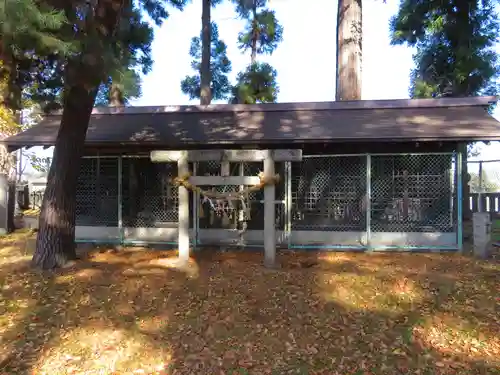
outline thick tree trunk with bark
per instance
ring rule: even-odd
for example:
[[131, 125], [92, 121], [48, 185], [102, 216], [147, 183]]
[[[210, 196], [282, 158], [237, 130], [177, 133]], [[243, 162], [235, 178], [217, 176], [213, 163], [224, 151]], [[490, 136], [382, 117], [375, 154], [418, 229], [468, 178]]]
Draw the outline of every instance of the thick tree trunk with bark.
[[202, 7], [202, 52], [201, 69], [200, 74], [201, 76], [200, 105], [209, 105], [212, 99], [211, 92], [211, 70], [210, 66], [211, 60], [211, 0], [203, 0]]
[[104, 43], [95, 45], [87, 44], [81, 54], [67, 64], [65, 71], [66, 77], [65, 81], [66, 85], [62, 118], [56, 141], [52, 163], [49, 173], [40, 215], [36, 249], [32, 260], [33, 266], [45, 269], [50, 269], [63, 266], [69, 261], [76, 258], [74, 238], [75, 232], [75, 197], [81, 157], [84, 151], [84, 144], [90, 118], [99, 86], [106, 73], [107, 66], [104, 58], [106, 45], [111, 46], [115, 32], [118, 27], [124, 4], [124, 0], [98, 0], [93, 13], [95, 16], [87, 27], [93, 32], [97, 30]]
[[[470, 16], [471, 7], [474, 6], [473, 2], [465, 0], [460, 0], [455, 5], [456, 18], [461, 19], [459, 23], [460, 27], [449, 42], [456, 56], [455, 57], [457, 61], [465, 61], [468, 55], [470, 35], [474, 32]], [[460, 143], [457, 151], [462, 152], [462, 203], [463, 213], [462, 217], [463, 221], [472, 219], [472, 211], [469, 206], [469, 195], [470, 191], [468, 165], [468, 143]], [[465, 79], [460, 81], [456, 80], [452, 82], [450, 97], [460, 97], [469, 96], [472, 94], [469, 90], [469, 80]], [[470, 74], [474, 73], [471, 70]]]
[[337, 26], [336, 87], [336, 101], [349, 100], [360, 100], [362, 87], [362, 0], [338, 0]]
[[88, 90], [82, 85], [77, 85], [70, 88], [67, 93], [60, 127], [57, 138], [51, 167], [49, 173], [39, 220], [39, 228], [36, 247], [32, 262], [34, 266], [44, 269], [51, 269], [64, 266], [68, 261], [76, 259], [74, 238], [75, 234], [75, 199], [80, 160], [84, 150], [84, 144], [87, 130], [96, 95], [98, 89]]

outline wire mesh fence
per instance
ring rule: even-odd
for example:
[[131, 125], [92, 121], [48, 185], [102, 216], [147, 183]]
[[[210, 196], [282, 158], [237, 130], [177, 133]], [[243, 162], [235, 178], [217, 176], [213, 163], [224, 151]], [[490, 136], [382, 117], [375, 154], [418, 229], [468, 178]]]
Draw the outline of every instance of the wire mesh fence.
[[292, 163], [292, 179], [291, 183], [292, 205], [292, 213], [291, 224], [292, 230], [341, 231], [363, 230], [366, 225], [366, 215], [364, 214], [366, 193], [366, 156], [328, 156], [326, 157], [305, 158], [302, 162]]
[[[282, 178], [276, 186], [275, 203], [276, 216], [275, 227], [277, 231], [295, 232], [336, 233], [343, 238], [354, 233], [365, 233], [363, 244], [368, 245], [370, 234], [381, 241], [392, 242], [389, 237], [379, 236], [389, 233], [397, 234], [452, 233], [457, 231], [456, 179], [453, 154], [421, 154], [417, 155], [349, 155], [304, 157], [301, 162], [275, 163], [275, 170]], [[77, 193], [77, 225], [98, 227], [155, 228], [176, 228], [178, 220], [178, 187], [172, 183], [172, 178], [177, 176], [177, 163], [152, 163], [149, 158], [86, 158], [82, 160]], [[244, 209], [240, 201], [213, 202], [190, 192], [190, 226], [194, 229], [216, 229], [241, 230], [245, 224], [247, 230], [260, 231], [264, 229], [264, 190], [250, 193], [246, 202], [248, 210]], [[228, 169], [218, 161], [190, 163], [190, 169], [194, 175], [203, 176], [228, 174], [232, 176], [257, 176], [263, 169], [263, 162], [228, 163]], [[210, 189], [220, 192], [238, 191], [244, 187], [234, 186], [200, 186], [205, 190]], [[415, 245], [420, 240], [409, 236], [404, 245]], [[213, 207], [214, 203], [226, 205], [221, 208]]]
[[118, 158], [85, 158], [81, 160], [78, 181], [76, 197], [76, 225], [81, 226], [93, 226], [114, 227], [118, 226], [119, 195], [118, 188]]
[[[177, 176], [177, 163], [152, 163], [149, 158], [122, 158], [122, 181], [121, 185], [122, 193], [122, 214], [123, 226], [131, 228], [151, 228], [169, 226], [175, 225], [178, 221], [178, 187], [173, 184], [171, 179]], [[192, 213], [190, 219], [192, 227]]]
[[[280, 176], [280, 180], [275, 186], [275, 228], [278, 230], [284, 230], [286, 224], [285, 209], [284, 205], [286, 196], [286, 184], [285, 163], [275, 163], [275, 173]], [[249, 197], [250, 202], [250, 219], [248, 222], [248, 230], [264, 230], [264, 189], [252, 193]], [[242, 175], [251, 176], [256, 176], [263, 171], [263, 162], [246, 162], [241, 164], [242, 170]]]
[[453, 177], [453, 159], [451, 154], [423, 154], [421, 155], [391, 155], [373, 156], [371, 162], [371, 230], [375, 232], [450, 232], [454, 230]]
[[[454, 186], [455, 175], [453, 154], [439, 154], [387, 155], [379, 155], [334, 156], [306, 157], [301, 163], [292, 163], [292, 206], [291, 231], [300, 231], [302, 238], [292, 237], [296, 241], [306, 241], [307, 236], [316, 246], [318, 241], [328, 241], [332, 244], [372, 246], [394, 245], [404, 247], [415, 247], [426, 246], [431, 243], [439, 243], [451, 246], [457, 243], [457, 219]], [[321, 236], [306, 233], [317, 233], [322, 231], [332, 233], [337, 235]]]
[[[238, 213], [241, 208], [238, 201], [209, 200], [204, 197], [199, 197], [200, 201], [199, 216], [199, 228], [204, 229], [239, 229], [239, 217]], [[197, 162], [195, 175], [202, 176], [222, 176], [222, 164], [217, 161]], [[228, 186], [200, 186], [201, 189], [220, 193], [237, 192], [240, 187], [233, 185]], [[229, 163], [229, 176], [240, 176], [240, 163]]]
[[[200, 198], [199, 229], [225, 229], [242, 230], [245, 222], [246, 230], [263, 230], [264, 226], [264, 190], [250, 192], [244, 202], [238, 200], [230, 201], [218, 201], [205, 199], [202, 195]], [[285, 163], [275, 163], [275, 172], [280, 175], [280, 182], [276, 186], [275, 196], [276, 216], [276, 228], [281, 231], [285, 226], [285, 213], [284, 204], [286, 191], [284, 182], [285, 174]], [[263, 162], [230, 162], [228, 171], [230, 176], [256, 176], [263, 171]], [[212, 161], [207, 162], [199, 162], [196, 166], [196, 175], [201, 176], [221, 176], [222, 166], [220, 162]], [[232, 185], [224, 186], [200, 186], [204, 190], [215, 191], [219, 193], [223, 193], [236, 192], [242, 190], [243, 186]], [[247, 205], [248, 209], [244, 209], [243, 205]]]

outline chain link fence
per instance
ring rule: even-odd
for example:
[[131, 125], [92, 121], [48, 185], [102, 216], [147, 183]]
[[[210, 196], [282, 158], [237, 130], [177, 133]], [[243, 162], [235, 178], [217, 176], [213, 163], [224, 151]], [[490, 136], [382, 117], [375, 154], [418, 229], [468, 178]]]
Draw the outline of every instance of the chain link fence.
[[[199, 210], [199, 229], [231, 229], [235, 230], [239, 228], [238, 222], [239, 202], [233, 202], [209, 200], [200, 197]], [[197, 163], [195, 174], [199, 176], [221, 176], [222, 163], [216, 161], [210, 161]], [[230, 186], [200, 186], [201, 189], [220, 193], [236, 192], [240, 187], [232, 185]], [[229, 176], [240, 176], [240, 163], [229, 163]]]
[[[122, 181], [121, 185], [122, 193], [122, 219], [124, 227], [133, 228], [151, 228], [167, 226], [178, 222], [178, 187], [171, 182], [171, 179], [177, 176], [177, 163], [152, 163], [149, 158], [122, 158]], [[192, 227], [192, 214], [190, 214], [190, 221]]]
[[453, 212], [453, 159], [451, 154], [433, 154], [431, 155], [385, 155], [372, 157], [371, 176], [372, 199], [371, 204], [371, 230], [375, 232], [451, 232], [456, 229]]
[[[275, 229], [289, 234], [298, 233], [294, 240], [302, 240], [303, 233], [316, 233], [315, 242], [330, 241], [336, 244], [349, 243], [349, 236], [357, 236], [351, 243], [368, 246], [371, 238], [379, 244], [396, 244], [400, 246], [419, 246], [424, 236], [446, 234], [456, 243], [457, 224], [454, 163], [453, 154], [423, 154], [419, 155], [371, 155], [305, 156], [301, 162], [275, 163], [275, 170], [282, 178], [276, 186], [275, 206], [276, 212]], [[152, 163], [149, 158], [106, 157], [100, 158], [84, 158], [81, 164], [77, 195], [77, 226], [137, 228], [134, 233], [153, 228], [177, 228], [178, 216], [178, 188], [170, 180], [177, 175], [177, 163]], [[248, 195], [249, 215], [242, 221], [242, 202], [235, 201], [230, 204], [226, 201], [221, 214], [212, 206], [216, 203], [190, 193], [190, 227], [194, 229], [217, 229], [242, 230], [242, 223], [246, 221], [248, 231], [261, 231], [264, 227], [264, 191], [257, 191]], [[255, 176], [263, 170], [263, 162], [229, 163], [228, 174], [232, 176]], [[190, 163], [190, 170], [198, 176], [221, 175], [223, 165], [219, 161]], [[201, 186], [202, 190], [213, 189], [221, 193], [240, 190], [241, 186]]]
[[302, 162], [292, 163], [292, 179], [291, 183], [292, 205], [292, 211], [291, 226], [292, 230], [331, 231], [357, 231], [364, 230], [366, 223], [366, 216], [364, 212], [366, 193], [366, 156], [326, 156], [320, 157], [305, 158]]
[[119, 202], [118, 183], [118, 158], [114, 157], [106, 158], [82, 158], [80, 165], [80, 171], [78, 179], [76, 198], [76, 226], [90, 226], [117, 227], [119, 222], [118, 213]]
[[[237, 201], [225, 202], [209, 201], [200, 196], [199, 229], [224, 229], [241, 230], [244, 220], [247, 225], [246, 230], [264, 230], [264, 191], [260, 190], [249, 193], [247, 203], [249, 206], [248, 218], [243, 212], [242, 201]], [[276, 186], [275, 198], [276, 216], [276, 230], [283, 230], [285, 226], [285, 212], [284, 205], [286, 192], [284, 183], [285, 175], [285, 163], [275, 163], [275, 173], [280, 174], [280, 182]], [[263, 171], [263, 162], [229, 162], [229, 176], [256, 176]], [[221, 176], [222, 166], [220, 162], [212, 161], [207, 162], [200, 162], [195, 166], [197, 176]], [[210, 190], [222, 193], [235, 192], [245, 188], [242, 186], [233, 186], [199, 186], [204, 190]]]
[[[434, 246], [451, 247], [457, 244], [457, 228], [454, 183], [455, 177], [454, 166], [454, 158], [452, 154], [428, 154], [400, 155], [381, 155], [331, 156], [305, 157], [301, 163], [292, 163], [292, 206], [291, 229], [300, 233], [300, 236], [292, 236], [296, 242], [309, 241], [313, 247], [323, 240], [325, 246], [378, 247], [387, 247], [391, 246], [403, 248]], [[317, 236], [318, 232], [328, 232], [328, 235]]]
[[[81, 226], [118, 226], [119, 220], [123, 228], [151, 228], [176, 227], [178, 220], [178, 187], [171, 182], [172, 178], [177, 176], [177, 163], [152, 163], [149, 158], [131, 157], [110, 157], [108, 158], [83, 158], [80, 169], [76, 199], [76, 225]], [[190, 227], [194, 228], [194, 219], [198, 220], [198, 228], [203, 229], [241, 229], [241, 202], [235, 201], [228, 206], [228, 201], [221, 202], [209, 201], [200, 197], [197, 213], [193, 212], [194, 193], [190, 191]], [[250, 211], [247, 230], [262, 230], [264, 219], [263, 205], [264, 201], [263, 191], [249, 193]], [[252, 162], [250, 163], [229, 163], [230, 176], [255, 176], [263, 170], [263, 162]], [[194, 174], [202, 176], [221, 176], [221, 163], [214, 161], [210, 162], [190, 163], [189, 168]], [[285, 212], [284, 208], [285, 194], [284, 183], [276, 185], [276, 209], [277, 215], [276, 224], [278, 229], [283, 229], [285, 225]], [[199, 186], [205, 190], [212, 190], [220, 192], [237, 191], [241, 186]], [[284, 181], [284, 163], [276, 163], [276, 171]], [[217, 204], [224, 204], [222, 212], [218, 212]]]

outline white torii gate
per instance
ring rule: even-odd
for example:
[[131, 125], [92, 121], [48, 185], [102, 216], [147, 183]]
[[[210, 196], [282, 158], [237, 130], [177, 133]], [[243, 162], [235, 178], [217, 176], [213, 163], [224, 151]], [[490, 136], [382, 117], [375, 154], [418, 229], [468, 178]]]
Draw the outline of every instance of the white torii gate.
[[[264, 161], [264, 178], [274, 177], [274, 162], [293, 161], [302, 161], [302, 149], [292, 150], [278, 149], [280, 150], [199, 150], [167, 151], [160, 150], [152, 151], [150, 155], [152, 162], [178, 162], [178, 176], [185, 176], [189, 174], [188, 162], [218, 161], [227, 166], [229, 162], [249, 162]], [[264, 188], [264, 261], [265, 267], [274, 267], [276, 263], [275, 213], [275, 184], [267, 184]], [[189, 258], [189, 194], [187, 188], [179, 185], [178, 202], [178, 237], [179, 259], [181, 263], [187, 262]], [[227, 185], [257, 185], [261, 182], [259, 176], [191, 176], [188, 182], [194, 185], [210, 185], [214, 186]]]

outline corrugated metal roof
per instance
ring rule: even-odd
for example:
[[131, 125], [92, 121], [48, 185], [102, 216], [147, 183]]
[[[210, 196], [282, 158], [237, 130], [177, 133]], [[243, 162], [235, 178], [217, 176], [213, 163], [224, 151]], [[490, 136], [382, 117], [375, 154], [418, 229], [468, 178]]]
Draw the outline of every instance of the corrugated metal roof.
[[[466, 140], [500, 140], [500, 123], [489, 114], [484, 107], [491, 98], [467, 98], [466, 102], [459, 99], [419, 100], [389, 101], [367, 101], [328, 103], [305, 103], [246, 106], [214, 105], [207, 107], [151, 107], [113, 108], [93, 111], [85, 143], [90, 146], [109, 144], [129, 145], [133, 144], [154, 145], [169, 147], [180, 147], [184, 145], [241, 144], [284, 142], [311, 142], [315, 141], [332, 142], [361, 141]], [[37, 125], [4, 141], [11, 149], [26, 146], [49, 146], [55, 143], [61, 115], [49, 115]]]

